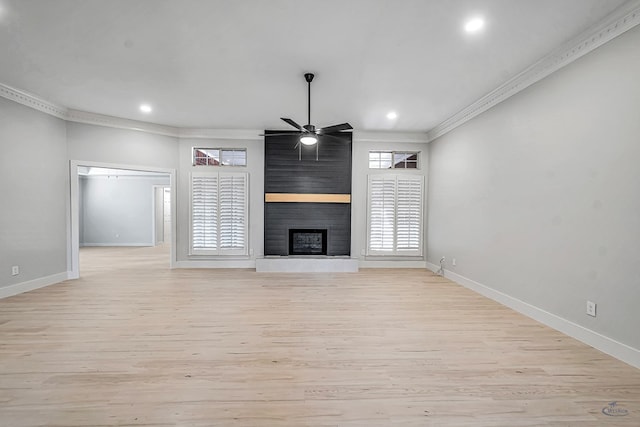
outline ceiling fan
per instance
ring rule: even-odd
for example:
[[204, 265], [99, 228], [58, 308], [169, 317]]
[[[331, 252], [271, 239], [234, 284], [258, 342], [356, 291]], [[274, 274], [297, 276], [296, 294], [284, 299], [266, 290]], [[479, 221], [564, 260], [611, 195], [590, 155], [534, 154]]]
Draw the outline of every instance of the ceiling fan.
[[[321, 128], [317, 128], [311, 124], [311, 83], [314, 78], [314, 74], [310, 73], [305, 73], [304, 76], [308, 84], [308, 124], [301, 126], [293, 120], [289, 118], [280, 118], [285, 122], [299, 131], [299, 135], [298, 144], [293, 148], [298, 148], [301, 144], [310, 146], [318, 143], [318, 136], [325, 136], [335, 138], [341, 134], [344, 134], [353, 129], [349, 123], [344, 123]], [[271, 133], [265, 134], [262, 136], [269, 137], [276, 136], [291, 135], [290, 131], [289, 133]]]

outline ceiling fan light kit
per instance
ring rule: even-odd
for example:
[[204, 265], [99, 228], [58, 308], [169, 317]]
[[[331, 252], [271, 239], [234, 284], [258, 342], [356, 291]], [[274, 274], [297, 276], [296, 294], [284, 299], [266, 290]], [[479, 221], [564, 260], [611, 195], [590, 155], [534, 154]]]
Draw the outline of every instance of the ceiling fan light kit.
[[[293, 148], [301, 148], [301, 145], [311, 146], [319, 143], [319, 136], [339, 139], [338, 136], [349, 132], [354, 128], [348, 123], [344, 123], [321, 128], [317, 128], [311, 124], [311, 83], [314, 78], [314, 74], [305, 72], [304, 77], [308, 85], [308, 121], [306, 125], [302, 126], [297, 123], [293, 120], [288, 118], [280, 118], [285, 122], [295, 128], [300, 132], [298, 140], [298, 144]], [[265, 133], [263, 136], [267, 137], [291, 135], [288, 131], [287, 133]], [[316, 148], [316, 160], [318, 160], [317, 155], [317, 145]]]
[[300, 136], [299, 141], [300, 142], [305, 145], [309, 145], [308, 146], [316, 144], [318, 141], [317, 137], [314, 135], [305, 135], [307, 134]]

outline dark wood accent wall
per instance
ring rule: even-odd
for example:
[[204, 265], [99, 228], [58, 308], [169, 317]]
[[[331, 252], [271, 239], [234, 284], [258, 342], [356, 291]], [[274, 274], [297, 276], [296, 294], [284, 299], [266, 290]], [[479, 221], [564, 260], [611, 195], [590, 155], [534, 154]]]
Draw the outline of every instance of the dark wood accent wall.
[[[297, 143], [298, 133], [290, 135], [265, 137], [265, 193], [302, 194], [351, 194], [351, 177], [352, 143], [351, 134], [342, 135], [339, 139], [325, 137], [321, 137], [318, 144], [318, 158], [316, 162], [316, 146], [302, 146], [301, 159], [299, 161], [299, 150], [294, 148]], [[328, 244], [327, 249], [327, 256], [350, 256], [351, 207], [350, 203], [278, 202], [265, 202], [265, 255], [288, 255], [289, 228], [310, 229], [327, 229]]]
[[350, 218], [351, 208], [350, 204], [300, 203], [265, 203], [265, 255], [278, 255], [285, 256], [289, 255], [288, 233], [290, 228], [303, 229], [327, 229], [327, 256], [350, 255]]

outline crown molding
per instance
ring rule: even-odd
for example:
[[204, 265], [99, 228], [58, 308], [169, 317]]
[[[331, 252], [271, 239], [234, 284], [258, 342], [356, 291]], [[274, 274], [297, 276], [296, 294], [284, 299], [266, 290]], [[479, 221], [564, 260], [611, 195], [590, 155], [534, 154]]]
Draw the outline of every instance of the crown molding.
[[73, 122], [103, 126], [122, 129], [139, 131], [167, 136], [175, 137], [179, 137], [179, 128], [134, 120], [111, 116], [88, 112], [73, 109], [69, 109], [65, 120]]
[[640, 23], [640, 0], [631, 0], [617, 9], [597, 24], [554, 50], [538, 61], [508, 81], [427, 132], [428, 140], [432, 141], [447, 133], [482, 113], [567, 65], [634, 27]]
[[[370, 142], [405, 142], [420, 143], [432, 141], [436, 139], [544, 78], [634, 27], [640, 24], [640, 0], [630, 0], [597, 24], [556, 49], [505, 83], [425, 133], [399, 132], [378, 132], [354, 131], [354, 140]], [[53, 103], [28, 92], [0, 83], [0, 96], [42, 112], [67, 121], [145, 132], [180, 138], [261, 140], [261, 130], [206, 129], [190, 128], [181, 128], [151, 123], [71, 109]]]
[[208, 129], [186, 128], [180, 128], [177, 135], [181, 138], [215, 139], [236, 140], [263, 140], [262, 134], [264, 133], [264, 130], [238, 129]]
[[61, 119], [66, 119], [68, 112], [67, 108], [48, 101], [28, 92], [20, 90], [4, 84], [0, 83], [0, 96], [26, 106]]
[[406, 143], [424, 143], [429, 142], [426, 132], [399, 132], [377, 131], [361, 131], [353, 130], [353, 142], [383, 142]]
[[97, 125], [116, 128], [141, 131], [151, 133], [169, 136], [178, 137], [179, 132], [178, 128], [122, 118], [93, 113], [71, 109], [53, 103], [28, 92], [0, 83], [0, 96], [15, 102], [53, 116], [66, 121]]

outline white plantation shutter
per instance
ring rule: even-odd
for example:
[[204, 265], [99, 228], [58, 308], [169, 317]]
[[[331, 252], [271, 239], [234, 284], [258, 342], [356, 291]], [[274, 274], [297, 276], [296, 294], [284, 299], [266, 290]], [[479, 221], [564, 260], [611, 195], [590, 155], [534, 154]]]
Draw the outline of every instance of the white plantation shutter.
[[396, 250], [400, 253], [411, 255], [420, 255], [421, 240], [422, 232], [421, 222], [422, 218], [422, 177], [408, 176], [397, 176], [396, 232]]
[[247, 209], [246, 186], [246, 174], [221, 174], [219, 187], [220, 201], [220, 246], [221, 250], [244, 250], [246, 239], [246, 215]]
[[248, 177], [246, 173], [205, 173], [192, 175], [191, 195], [192, 199], [191, 212], [192, 229], [191, 238], [191, 255], [247, 255], [248, 210], [247, 203]]
[[368, 245], [368, 255], [381, 255], [418, 256], [422, 255], [422, 231], [423, 177], [414, 175], [400, 175], [381, 174], [369, 176]]
[[206, 251], [217, 250], [218, 246], [218, 179], [217, 175], [209, 175], [205, 176], [192, 176], [192, 186], [191, 190], [192, 198], [192, 251]]
[[395, 176], [390, 176], [379, 175], [377, 176], [370, 176], [369, 187], [369, 219], [370, 223], [369, 230], [369, 249], [371, 252], [378, 251], [392, 251], [394, 247], [395, 205]]

